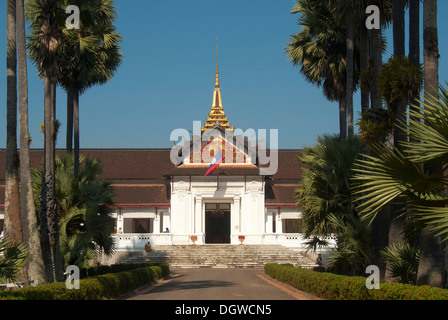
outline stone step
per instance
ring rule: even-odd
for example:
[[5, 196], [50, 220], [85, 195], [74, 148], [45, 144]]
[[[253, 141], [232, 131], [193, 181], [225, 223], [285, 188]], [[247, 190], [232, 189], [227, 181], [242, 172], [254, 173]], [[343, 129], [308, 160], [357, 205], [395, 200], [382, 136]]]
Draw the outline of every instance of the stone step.
[[208, 267], [211, 268], [263, 268], [265, 263], [290, 263], [296, 266], [310, 266], [314, 265], [314, 261], [306, 253], [294, 250], [281, 246], [269, 245], [265, 246], [259, 245], [213, 245], [191, 246], [176, 246], [153, 246], [149, 252], [122, 252], [117, 262], [120, 263], [140, 263], [145, 262], [162, 263], [160, 262], [169, 263], [171, 267], [178, 268]]

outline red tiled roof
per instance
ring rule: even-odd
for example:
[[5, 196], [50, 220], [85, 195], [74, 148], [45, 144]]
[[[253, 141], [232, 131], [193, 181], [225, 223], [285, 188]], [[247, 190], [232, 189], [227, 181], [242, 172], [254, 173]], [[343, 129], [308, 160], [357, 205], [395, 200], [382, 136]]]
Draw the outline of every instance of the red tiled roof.
[[265, 185], [265, 203], [268, 205], [283, 205], [287, 204], [289, 205], [293, 205], [297, 202], [294, 198], [294, 194], [299, 184], [275, 184], [269, 181]]
[[[277, 171], [272, 177], [273, 180], [288, 180], [299, 181], [301, 177], [302, 173], [302, 164], [298, 160], [299, 155], [301, 154], [301, 150], [278, 150], [278, 166]], [[269, 164], [265, 165], [260, 166], [262, 167], [268, 167]]]
[[[175, 166], [171, 163], [170, 156], [171, 149], [82, 149], [80, 153], [84, 155], [94, 157], [100, 160], [103, 167], [103, 171], [99, 178], [109, 181], [113, 184], [116, 195], [114, 201], [118, 204], [170, 204], [170, 182], [166, 176], [198, 175], [203, 177], [209, 165], [192, 167], [182, 166]], [[295, 189], [294, 184], [299, 182], [302, 171], [302, 165], [297, 159], [300, 154], [300, 150], [278, 150], [278, 170], [266, 184], [266, 204], [295, 204], [293, 194]], [[224, 176], [247, 175], [259, 175], [259, 168], [253, 165], [223, 165], [217, 168], [217, 174]], [[2, 149], [0, 153], [0, 205], [4, 203], [4, 190], [6, 167], [6, 150]], [[43, 168], [43, 149], [33, 149], [30, 154], [32, 168]], [[63, 153], [65, 150], [57, 150], [57, 153]]]
[[164, 204], [170, 204], [170, 187], [169, 183], [165, 184], [166, 185], [161, 184], [151, 185], [125, 184], [127, 185], [113, 184], [112, 186], [116, 195], [114, 201], [117, 205], [136, 204], [138, 205], [147, 204], [159, 205]]

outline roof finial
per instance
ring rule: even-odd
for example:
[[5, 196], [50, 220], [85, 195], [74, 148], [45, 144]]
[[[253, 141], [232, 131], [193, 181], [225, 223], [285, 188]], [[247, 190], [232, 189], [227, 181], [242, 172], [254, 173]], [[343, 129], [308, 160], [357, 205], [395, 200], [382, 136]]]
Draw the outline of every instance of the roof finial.
[[216, 38], [216, 75], [215, 84], [215, 88], [219, 88], [220, 86], [219, 76], [218, 61], [218, 38]]
[[216, 38], [216, 73], [215, 88], [213, 94], [213, 102], [211, 110], [205, 124], [201, 129], [201, 132], [203, 132], [217, 125], [218, 125], [227, 130], [234, 130], [234, 129], [229, 122], [225, 112], [224, 112], [222, 103], [219, 77], [218, 60], [218, 38]]

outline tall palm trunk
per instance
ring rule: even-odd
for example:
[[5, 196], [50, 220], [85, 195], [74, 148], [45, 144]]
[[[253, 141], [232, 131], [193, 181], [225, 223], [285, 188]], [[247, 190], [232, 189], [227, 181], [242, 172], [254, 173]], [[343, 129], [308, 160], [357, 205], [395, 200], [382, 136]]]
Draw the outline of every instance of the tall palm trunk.
[[[423, 4], [424, 52], [424, 83], [425, 95], [433, 96], [437, 96], [439, 82], [438, 68], [439, 60], [438, 43], [437, 10], [437, 0], [424, 0]], [[440, 236], [435, 236], [425, 229], [420, 236], [420, 258], [417, 277], [417, 285], [425, 284], [437, 287], [441, 287], [445, 285], [446, 276], [445, 269], [445, 256], [442, 249]]]
[[371, 99], [371, 108], [376, 109], [382, 109], [382, 98], [378, 90], [378, 82], [381, 75], [382, 63], [382, 33], [381, 29], [373, 29], [369, 31], [371, 40], [371, 44], [370, 51], [371, 49], [372, 71]]
[[19, 103], [20, 161], [20, 174], [21, 188], [20, 195], [23, 242], [28, 246], [30, 253], [30, 258], [26, 266], [27, 272], [29, 279], [33, 280], [35, 285], [42, 284], [46, 282], [40, 242], [37, 219], [36, 215], [31, 182], [30, 161], [29, 144], [30, 142], [28, 120], [28, 90], [27, 69], [26, 46], [25, 24], [24, 11], [24, 0], [17, 0], [16, 4], [17, 26], [18, 77], [19, 91]]
[[73, 151], [73, 107], [73, 95], [72, 93], [68, 91], [67, 94], [67, 120], [66, 141], [66, 149], [67, 153], [72, 153]]
[[[47, 209], [49, 213], [49, 229], [52, 248], [54, 268], [55, 277], [56, 281], [64, 281], [62, 262], [63, 263], [62, 255], [60, 250], [59, 231], [59, 223], [56, 193], [56, 179], [55, 175], [56, 165], [55, 157], [56, 151], [56, 139], [57, 135], [56, 124], [56, 76], [51, 78], [51, 99], [50, 114], [51, 112], [50, 121], [50, 149], [49, 153], [50, 159], [49, 170], [51, 178], [48, 179], [49, 186], [47, 186]], [[57, 70], [56, 66], [53, 70]]]
[[79, 96], [80, 94], [78, 89], [74, 89], [74, 92], [67, 92], [67, 124], [66, 147], [66, 151], [69, 153], [74, 153], [74, 174], [76, 178], [79, 174], [80, 158], [79, 160], [80, 154], [79, 125]]
[[[372, 69], [372, 81], [370, 90], [371, 106], [372, 109], [382, 109], [382, 98], [378, 90], [378, 82], [381, 75], [383, 62], [382, 55], [383, 50], [382, 33], [382, 28], [378, 29], [374, 29], [367, 31], [370, 44], [369, 48], [370, 56], [370, 66]], [[380, 277], [383, 281], [386, 276], [386, 265], [380, 254], [380, 250], [387, 246], [389, 239], [389, 226], [390, 224], [388, 212], [382, 212], [372, 221], [372, 242], [373, 260], [375, 264], [380, 267]]]
[[[360, 68], [361, 72], [368, 69], [369, 68], [368, 61], [369, 54], [369, 49], [368, 34], [367, 29], [363, 24], [360, 28]], [[363, 86], [361, 84], [361, 111], [364, 112], [368, 110], [370, 106], [369, 101], [369, 94]]]
[[[393, 0], [393, 40], [394, 56], [405, 56], [405, 0]], [[395, 123], [398, 125], [400, 121], [405, 121], [406, 101], [400, 101], [397, 103], [397, 107], [395, 111]], [[402, 131], [399, 126], [394, 126], [394, 146], [402, 152], [402, 148], [399, 142], [406, 140], [406, 132]]]
[[411, 64], [416, 66], [420, 65], [420, 0], [409, 0], [409, 59]]
[[438, 37], [437, 14], [437, 0], [424, 0], [423, 12], [424, 44], [424, 85], [425, 94], [437, 96], [439, 81], [438, 69], [439, 67], [439, 60]]
[[49, 204], [50, 200], [51, 202], [52, 176], [50, 172], [51, 152], [50, 145], [51, 147], [51, 129], [50, 131], [51, 123], [51, 82], [49, 76], [45, 75], [44, 78], [44, 128], [45, 126], [44, 135], [44, 168], [41, 195], [40, 222], [40, 232], [43, 258], [45, 266], [45, 270], [47, 282], [50, 283], [54, 282], [54, 271], [52, 249], [51, 245], [52, 241], [50, 234], [51, 224], [52, 226], [51, 217], [51, 207]]
[[[416, 66], [420, 67], [420, 0], [409, 0], [409, 58], [410, 64]], [[415, 106], [419, 106], [418, 97], [410, 104], [410, 109], [416, 111]]]
[[7, 8], [7, 98], [7, 122], [6, 179], [5, 202], [5, 226], [4, 224], [5, 235], [14, 241], [22, 241], [22, 229], [20, 211], [20, 203], [19, 184], [18, 169], [19, 163], [17, 145], [17, 61], [16, 38], [16, 4], [14, 0], [9, 0], [6, 2]]
[[339, 109], [340, 137], [341, 140], [346, 140], [347, 138], [347, 121], [346, 104], [345, 97], [344, 97], [339, 100]]
[[[44, 148], [44, 170], [42, 192], [42, 204], [41, 209], [42, 213], [41, 224], [46, 222], [47, 226], [48, 238], [45, 239], [45, 249], [42, 248], [46, 270], [47, 278], [47, 282], [59, 281], [63, 281], [64, 277], [63, 278], [62, 258], [60, 250], [59, 235], [59, 228], [55, 187], [55, 141], [56, 137], [55, 122], [55, 112], [56, 84], [53, 76], [44, 76], [44, 83], [45, 98], [44, 109], [44, 125], [45, 129]], [[51, 69], [47, 74], [53, 74]], [[46, 232], [41, 228], [41, 234]]]
[[[405, 4], [404, 0], [393, 0], [393, 47], [395, 56], [405, 56], [405, 32], [404, 23], [405, 21], [404, 16]], [[404, 208], [403, 205], [393, 204], [391, 207], [391, 217], [389, 233], [389, 245], [399, 244], [405, 241], [405, 216], [400, 216]], [[396, 108], [394, 118], [395, 123], [393, 137], [393, 144], [398, 150], [402, 151], [401, 141], [405, 141], [406, 137], [406, 133], [398, 126], [400, 122], [405, 120], [406, 114], [406, 103], [403, 101], [398, 101]], [[386, 281], [393, 281], [390, 269], [386, 268]]]
[[353, 94], [354, 90], [353, 86], [354, 68], [354, 35], [353, 26], [351, 22], [349, 22], [347, 28], [347, 84], [346, 89], [347, 87], [346, 96], [347, 94], [346, 100], [347, 108], [346, 106], [347, 118], [348, 138], [352, 138], [354, 134], [353, 111]]
[[80, 160], [80, 146], [79, 125], [79, 90], [75, 90], [75, 92], [73, 95], [73, 118], [74, 126], [73, 124], [74, 132], [74, 177], [78, 177], [79, 172]]

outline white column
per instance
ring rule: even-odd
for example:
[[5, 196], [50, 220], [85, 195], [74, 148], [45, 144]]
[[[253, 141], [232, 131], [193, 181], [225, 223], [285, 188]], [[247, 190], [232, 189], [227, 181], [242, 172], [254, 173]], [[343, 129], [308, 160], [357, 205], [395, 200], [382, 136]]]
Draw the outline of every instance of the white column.
[[161, 219], [160, 214], [162, 213], [158, 211], [156, 207], [156, 212], [155, 217], [153, 221], [153, 234], [160, 234], [160, 227]]
[[196, 235], [198, 235], [198, 240], [201, 238], [203, 237], [199, 237], [200, 234], [202, 236], [203, 232], [204, 233], [202, 229], [203, 216], [202, 211], [202, 196], [198, 195], [195, 198], [194, 220], [195, 225], [194, 226], [194, 230], [193, 230]]
[[273, 233], [273, 226], [274, 212], [270, 211], [267, 211], [266, 214], [266, 219], [265, 232], [269, 234], [272, 233]]
[[165, 231], [167, 227], [171, 232], [170, 218], [169, 211], [163, 211], [161, 212], [160, 213], [160, 217], [162, 220], [161, 222], [163, 227], [163, 231]]
[[282, 234], [283, 232], [282, 222], [280, 209], [279, 208], [276, 214], [276, 233], [278, 234]]
[[[234, 213], [232, 213], [233, 217], [235, 217], [235, 219], [233, 220], [238, 226], [238, 233], [241, 234], [242, 230], [242, 225], [241, 227], [242, 222], [241, 211], [241, 207], [240, 203], [241, 197], [239, 196], [234, 196], [234, 203], [233, 207], [234, 209]], [[232, 224], [232, 226], [231, 225], [233, 231], [234, 229]]]
[[119, 208], [117, 214], [117, 223], [116, 227], [117, 229], [117, 233], [124, 233], [124, 221], [123, 217], [122, 210], [123, 209]]

